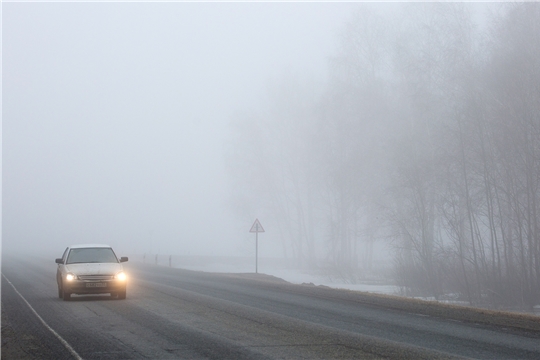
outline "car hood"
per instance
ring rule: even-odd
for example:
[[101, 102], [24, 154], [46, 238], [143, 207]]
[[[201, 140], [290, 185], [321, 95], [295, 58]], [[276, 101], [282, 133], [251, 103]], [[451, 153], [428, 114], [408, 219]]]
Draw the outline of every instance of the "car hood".
[[80, 264], [74, 264], [66, 265], [66, 269], [67, 271], [77, 275], [113, 275], [123, 270], [122, 265], [118, 263], [84, 263]]

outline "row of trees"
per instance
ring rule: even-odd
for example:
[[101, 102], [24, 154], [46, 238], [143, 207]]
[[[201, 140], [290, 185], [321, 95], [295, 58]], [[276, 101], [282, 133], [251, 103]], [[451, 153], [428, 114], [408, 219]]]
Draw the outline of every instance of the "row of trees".
[[371, 268], [373, 247], [382, 242], [392, 244], [395, 280], [408, 294], [440, 297], [453, 292], [474, 305], [530, 308], [540, 302], [540, 76], [540, 4], [435, 4], [395, 4], [395, 14], [380, 11], [372, 5], [361, 8], [344, 30], [339, 54], [330, 61], [331, 76], [324, 84], [289, 76], [271, 91], [268, 112], [237, 115], [235, 119], [231, 164], [237, 183], [238, 209], [246, 211], [263, 211], [279, 230], [284, 252], [308, 266], [325, 267], [353, 281]]

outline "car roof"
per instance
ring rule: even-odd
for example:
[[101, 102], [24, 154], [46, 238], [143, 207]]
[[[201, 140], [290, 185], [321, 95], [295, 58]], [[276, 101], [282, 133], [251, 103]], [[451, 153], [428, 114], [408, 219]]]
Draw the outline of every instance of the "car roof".
[[72, 245], [68, 247], [70, 248], [107, 248], [111, 248], [111, 246], [103, 244], [78, 244], [76, 245]]

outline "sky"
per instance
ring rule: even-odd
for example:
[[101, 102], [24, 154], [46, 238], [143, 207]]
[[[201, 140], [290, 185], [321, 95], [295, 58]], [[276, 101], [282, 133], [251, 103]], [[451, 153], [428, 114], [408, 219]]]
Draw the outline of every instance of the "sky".
[[[2, 7], [2, 252], [55, 250], [59, 257], [66, 246], [79, 243], [104, 243], [112, 245], [122, 254], [133, 253], [200, 255], [248, 255], [254, 253], [254, 235], [248, 232], [257, 214], [249, 218], [238, 218], [231, 209], [229, 184], [224, 152], [228, 139], [229, 124], [234, 113], [259, 108], [268, 84], [286, 73], [324, 80], [328, 67], [328, 58], [336, 51], [340, 33], [356, 7], [354, 3], [267, 2], [263, 3], [195, 3], [175, 2], [153, 3], [4, 3]], [[274, 256], [271, 229], [259, 237], [261, 255]]]

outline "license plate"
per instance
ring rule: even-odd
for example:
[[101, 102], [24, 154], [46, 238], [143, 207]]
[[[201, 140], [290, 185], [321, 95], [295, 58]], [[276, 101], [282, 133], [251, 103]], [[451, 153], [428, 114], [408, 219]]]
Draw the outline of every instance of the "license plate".
[[105, 283], [86, 283], [86, 287], [105, 287], [108, 285]]

